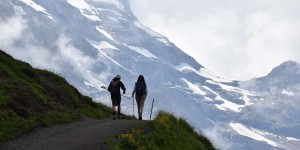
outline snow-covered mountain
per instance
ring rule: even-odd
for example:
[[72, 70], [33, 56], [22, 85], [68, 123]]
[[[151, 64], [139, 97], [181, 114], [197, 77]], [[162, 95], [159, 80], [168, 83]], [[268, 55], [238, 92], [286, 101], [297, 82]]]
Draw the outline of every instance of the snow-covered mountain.
[[256, 118], [251, 122], [259, 121], [260, 123], [254, 126], [261, 126], [261, 128], [267, 129], [270, 131], [282, 134], [286, 134], [295, 137], [299, 138], [300, 136], [299, 124], [300, 122], [300, 64], [296, 62], [292, 61], [287, 61], [272, 70], [267, 76], [259, 78], [255, 78], [241, 84], [241, 87], [246, 89], [253, 90], [257, 91], [263, 100], [259, 101], [255, 105], [248, 108], [252, 110], [251, 113], [246, 113], [246, 116]]
[[[116, 74], [120, 74], [127, 89], [127, 96], [129, 96], [139, 74], [144, 74], [149, 90], [145, 108], [144, 118], [149, 119], [151, 101], [155, 98], [154, 115], [159, 110], [165, 110], [185, 119], [194, 126], [196, 130], [208, 136], [218, 149], [292, 149], [300, 147], [300, 136], [299, 131], [300, 127], [299, 110], [299, 69], [299, 64], [292, 62], [274, 69], [267, 77], [260, 78], [245, 82], [230, 80], [215, 75], [179, 49], [167, 38], [142, 25], [132, 13], [127, 0], [53, 0], [49, 1], [41, 0], [0, 0], [0, 47], [17, 58], [28, 62], [35, 67], [48, 69], [62, 75], [82, 92], [110, 106], [109, 92], [99, 87], [107, 85]], [[132, 114], [132, 101], [123, 97], [122, 104], [122, 111], [128, 114]], [[275, 83], [279, 78], [281, 82]]]

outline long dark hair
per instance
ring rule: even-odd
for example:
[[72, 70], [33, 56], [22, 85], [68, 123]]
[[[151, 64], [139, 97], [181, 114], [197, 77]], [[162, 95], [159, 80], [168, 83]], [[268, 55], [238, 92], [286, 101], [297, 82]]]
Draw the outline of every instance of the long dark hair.
[[137, 78], [137, 82], [144, 82], [145, 84], [145, 81], [143, 75], [139, 75], [138, 80]]

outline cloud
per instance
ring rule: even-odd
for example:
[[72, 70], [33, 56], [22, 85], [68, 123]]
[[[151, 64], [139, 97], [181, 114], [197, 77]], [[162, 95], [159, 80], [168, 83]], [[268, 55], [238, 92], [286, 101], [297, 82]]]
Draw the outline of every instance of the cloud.
[[1, 30], [0, 43], [1, 43], [0, 47], [3, 48], [7, 47], [11, 45], [19, 39], [22, 35], [22, 33], [27, 27], [26, 21], [23, 18], [19, 17], [16, 16], [11, 18], [3, 19], [0, 18], [0, 32]]
[[256, 1], [247, 0], [242, 2], [235, 0], [225, 1], [219, 0], [215, 1], [203, 0], [191, 0], [187, 1], [171, 0], [160, 1], [156, 0], [151, 1], [143, 0], [130, 0], [133, 11], [142, 23], [156, 31], [166, 36], [180, 48], [184, 51], [192, 56], [201, 64], [210, 70], [224, 77], [242, 80], [263, 76], [270, 72], [272, 68], [280, 64], [284, 61], [293, 60], [300, 62], [300, 47], [299, 43], [300, 37], [300, 10], [296, 7], [300, 5], [300, 1], [292, 0], [282, 1], [278, 0], [272, 1], [268, 0]]
[[235, 144], [230, 141], [226, 140], [226, 139], [223, 134], [224, 133], [226, 129], [223, 128], [219, 125], [215, 125], [214, 127], [205, 129], [203, 131], [204, 135], [208, 137], [210, 141], [212, 141], [214, 145], [214, 147], [224, 149], [222, 150], [227, 150], [232, 149], [232, 148], [234, 145]]
[[38, 40], [31, 31], [27, 30], [28, 24], [26, 20], [21, 17], [12, 17], [4, 20], [0, 20], [0, 29], [2, 33], [0, 39], [1, 47], [2, 49], [16, 58], [30, 63], [33, 67], [50, 70], [57, 73], [61, 73], [66, 72], [66, 70], [72, 71], [72, 73], [76, 73], [80, 76], [88, 70], [93, 70], [91, 69], [96, 61], [96, 60], [90, 57], [85, 55], [78, 49], [74, 47], [69, 38], [62, 34], [56, 40], [53, 45], [54, 49], [48, 49], [43, 46], [38, 44]]
[[76, 68], [77, 72], [79, 72], [82, 70], [86, 70], [86, 68], [92, 68], [92, 67], [95, 62], [96, 61], [92, 58], [83, 54], [81, 51], [74, 47], [70, 40], [70, 39], [63, 35], [61, 35], [58, 39], [56, 43], [58, 47], [59, 51], [54, 54], [58, 56], [55, 60], [54, 62], [58, 62], [62, 60], [66, 63], [69, 63]]

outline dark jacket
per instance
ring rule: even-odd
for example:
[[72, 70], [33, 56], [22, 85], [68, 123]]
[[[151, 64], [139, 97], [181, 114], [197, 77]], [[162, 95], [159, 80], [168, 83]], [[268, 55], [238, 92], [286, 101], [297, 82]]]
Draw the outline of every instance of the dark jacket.
[[[108, 90], [111, 94], [112, 95], [121, 95], [120, 87], [123, 91], [123, 94], [125, 94], [126, 89], [124, 85], [120, 79], [116, 78], [114, 78], [110, 83], [108, 89]], [[112, 89], [115, 87], [116, 87], [116, 89]], [[115, 85], [117, 86], [114, 86]]]

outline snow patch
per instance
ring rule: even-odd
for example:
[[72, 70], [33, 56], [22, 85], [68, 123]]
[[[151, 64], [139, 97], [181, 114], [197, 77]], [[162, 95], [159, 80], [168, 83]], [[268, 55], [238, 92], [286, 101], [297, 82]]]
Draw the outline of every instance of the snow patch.
[[53, 19], [52, 15], [47, 12], [47, 10], [40, 5], [36, 4], [33, 0], [19, 0], [31, 7], [37, 11], [39, 11], [45, 13], [48, 17], [49, 18], [53, 20]]
[[219, 109], [226, 111], [227, 109], [231, 110], [235, 112], [239, 112], [242, 111], [239, 109], [246, 106], [244, 105], [239, 105], [230, 101], [225, 99], [218, 95], [215, 99], [218, 100], [223, 101], [223, 103], [219, 105], [220, 104], [216, 104], [216, 107]]
[[210, 101], [214, 101], [210, 98], [205, 96], [205, 98], [204, 96], [205, 100]]
[[120, 50], [109, 43], [105, 41], [101, 41], [99, 45], [96, 46], [97, 48], [102, 50], [105, 49], [111, 49]]
[[186, 63], [182, 63], [179, 65], [174, 67], [176, 68], [176, 69], [182, 72], [185, 71], [192, 71], [196, 73], [199, 73], [196, 71], [197, 70], [193, 68], [193, 67]]
[[103, 41], [99, 42], [87, 39], [88, 42], [100, 52], [100, 54], [101, 54], [109, 60], [118, 66], [129, 72], [134, 74], [134, 72], [133, 72], [122, 65], [115, 60], [102, 50], [109, 49], [118, 50], [120, 50], [109, 43], [105, 41]]
[[240, 112], [241, 111], [240, 108], [242, 108], [246, 106], [247, 106], [247, 102], [246, 105], [239, 105], [232, 102], [221, 97], [219, 94], [208, 87], [207, 86], [203, 86], [203, 88], [204, 88], [208, 91], [209, 91], [214, 94], [216, 95], [215, 100], [223, 101], [223, 103], [221, 104], [217, 104], [215, 105], [218, 109], [226, 111], [229, 110], [236, 112]]
[[239, 123], [231, 123], [233, 122], [229, 123], [229, 126], [235, 131], [241, 135], [251, 138], [255, 140], [266, 142], [266, 143], [275, 147], [282, 147], [282, 146], [266, 138], [262, 135], [257, 132], [253, 131], [255, 130], [250, 129], [243, 125]]
[[254, 103], [249, 102], [251, 101], [250, 97], [249, 99], [247, 95], [243, 95], [245, 96], [240, 96], [242, 97], [238, 98], [244, 101], [245, 101], [245, 105], [248, 106], [248, 105], [252, 105]]
[[146, 57], [151, 58], [158, 58], [156, 56], [146, 49], [140, 47], [130, 46], [129, 46], [125, 44], [125, 46], [129, 47], [132, 51], [133, 50], [138, 53]]
[[26, 13], [22, 7], [21, 6], [17, 6], [12, 4], [14, 8], [16, 14], [19, 15], [26, 15]]
[[194, 92], [193, 93], [201, 95], [206, 95], [206, 92], [203, 91], [199, 88], [200, 87], [188, 81], [187, 79], [181, 78], [181, 80], [182, 80], [188, 85], [189, 89], [190, 89]]
[[198, 71], [201, 76], [211, 79], [215, 81], [222, 82], [232, 82], [232, 80], [220, 77], [216, 75], [212, 72], [208, 70], [205, 68], [200, 68], [200, 70]]
[[116, 41], [114, 39], [109, 33], [102, 29], [99, 27], [99, 26], [95, 28], [101, 33], [108, 38], [113, 41]]
[[283, 89], [281, 93], [286, 95], [289, 96], [294, 96], [294, 93], [292, 91], [288, 91], [284, 89]]
[[104, 3], [108, 3], [114, 5], [119, 9], [123, 11], [125, 11], [125, 7], [117, 0], [92, 0], [94, 1]]
[[143, 25], [136, 21], [134, 23], [137, 27], [141, 29], [147, 33], [151, 36], [154, 37], [156, 37], [157, 40], [163, 43], [167, 46], [171, 46], [169, 42], [162, 36], [155, 32], [149, 29]]
[[97, 10], [102, 11], [106, 11], [111, 12], [118, 16], [123, 16], [121, 14], [115, 11], [109, 9], [97, 8]]
[[286, 137], [287, 141], [300, 141], [300, 139], [298, 139], [291, 137]]
[[242, 107], [248, 106], [253, 104], [250, 99], [249, 96], [259, 96], [259, 95], [253, 92], [252, 92], [242, 89], [228, 85], [222, 84], [222, 83], [210, 80], [208, 80], [205, 82], [212, 84], [220, 86], [221, 88], [227, 91], [239, 93], [242, 95], [244, 95], [239, 98], [239, 99], [243, 100], [245, 103], [245, 105], [239, 105], [240, 109]]
[[74, 7], [79, 9], [82, 15], [89, 19], [93, 21], [101, 21], [101, 19], [97, 16], [98, 12], [97, 9], [96, 9], [85, 1], [83, 0], [68, 0], [66, 1]]
[[182, 72], [185, 71], [191, 71], [199, 75], [212, 80], [214, 81], [221, 82], [232, 82], [232, 80], [219, 77], [215, 75], [211, 72], [208, 70], [204, 68], [202, 68], [198, 71], [194, 68], [188, 64], [186, 63], [181, 63], [181, 64], [175, 67], [177, 69]]
[[119, 50], [119, 49], [109, 43], [105, 41], [103, 41], [99, 42], [87, 39], [87, 40], [91, 45], [97, 49], [102, 51], [102, 50], [106, 49], [110, 49]]
[[157, 40], [163, 43], [167, 46], [171, 47], [171, 45], [166, 39], [162, 38], [157, 38]]
[[163, 37], [151, 30], [143, 25], [136, 21], [133, 23], [139, 28], [143, 30], [150, 35], [150, 36], [163, 38]]

